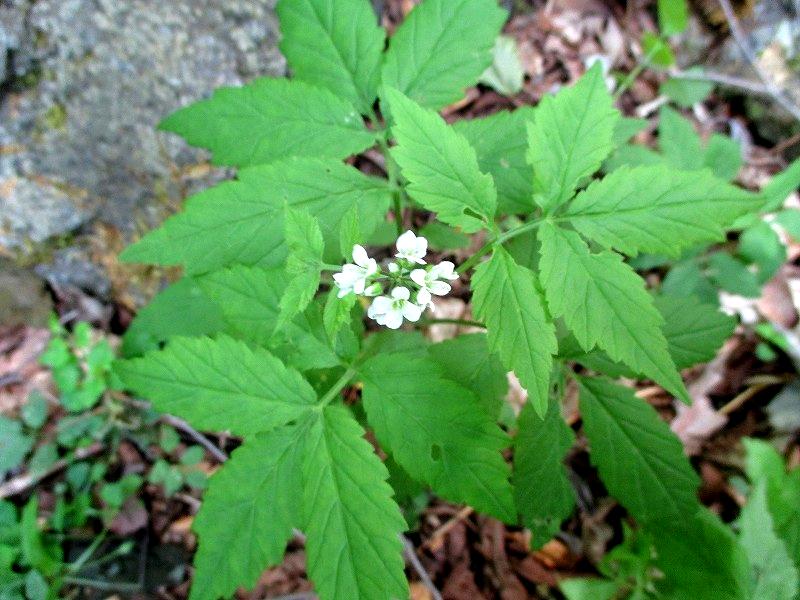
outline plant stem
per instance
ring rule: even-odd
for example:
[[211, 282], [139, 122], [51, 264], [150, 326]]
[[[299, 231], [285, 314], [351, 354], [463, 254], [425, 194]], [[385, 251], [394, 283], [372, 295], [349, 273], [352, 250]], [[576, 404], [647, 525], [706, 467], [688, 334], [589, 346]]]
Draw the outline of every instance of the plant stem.
[[439, 324], [450, 324], [473, 327], [477, 327], [486, 329], [486, 325], [480, 322], [466, 319], [448, 318], [434, 318], [430, 319], [422, 320], [416, 323], [417, 326], [429, 326]]
[[475, 265], [479, 261], [481, 257], [488, 253], [495, 245], [502, 244], [523, 233], [534, 230], [540, 226], [544, 221], [544, 219], [540, 219], [525, 223], [506, 232], [501, 234], [489, 241], [474, 254], [457, 269], [458, 274], [463, 274]]
[[660, 38], [658, 41], [643, 58], [628, 74], [613, 95], [614, 102], [618, 101], [622, 95], [633, 83], [643, 70], [649, 66], [652, 60], [658, 52], [662, 50], [664, 43]]
[[82, 569], [84, 565], [91, 557], [103, 541], [105, 540], [108, 530], [104, 528], [102, 531], [84, 551], [75, 562], [71, 563], [67, 568], [68, 573], [77, 573]]
[[326, 406], [337, 397], [340, 393], [350, 382], [357, 372], [354, 366], [349, 366], [345, 372], [333, 385], [320, 400], [317, 406], [321, 409]]
[[393, 202], [393, 210], [395, 218], [398, 236], [402, 234], [404, 230], [402, 208], [402, 188], [399, 183], [399, 179], [396, 164], [390, 155], [388, 143], [385, 137], [379, 135], [378, 141], [381, 151], [384, 156], [389, 185], [392, 190]]

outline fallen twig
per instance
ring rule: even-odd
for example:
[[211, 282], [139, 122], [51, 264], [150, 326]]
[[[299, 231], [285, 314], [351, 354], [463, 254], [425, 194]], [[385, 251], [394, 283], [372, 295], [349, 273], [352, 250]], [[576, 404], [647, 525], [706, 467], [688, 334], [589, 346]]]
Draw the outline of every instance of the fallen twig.
[[406, 559], [415, 571], [423, 584], [431, 594], [432, 600], [442, 600], [441, 594], [433, 582], [417, 556], [416, 551], [412, 543], [404, 534], [401, 538], [404, 548], [404, 554]]
[[67, 467], [75, 461], [85, 459], [100, 453], [104, 448], [103, 444], [96, 443], [84, 448], [78, 448], [72, 456], [58, 460], [43, 472], [37, 473], [26, 473], [11, 479], [0, 486], [0, 499], [7, 498], [24, 492], [34, 486], [42, 480]]
[[191, 438], [209, 452], [218, 462], [223, 463], [228, 460], [228, 455], [221, 450], [210, 440], [205, 436], [194, 429], [184, 420], [172, 415], [165, 414], [160, 418], [163, 422], [179, 430]]

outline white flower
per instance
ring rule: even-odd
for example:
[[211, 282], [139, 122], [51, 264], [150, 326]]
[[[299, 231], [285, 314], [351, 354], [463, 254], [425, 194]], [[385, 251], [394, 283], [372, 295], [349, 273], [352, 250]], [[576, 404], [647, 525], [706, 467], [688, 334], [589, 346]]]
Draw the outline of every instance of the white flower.
[[419, 320], [424, 308], [409, 301], [411, 295], [408, 288], [400, 286], [393, 289], [390, 296], [379, 296], [374, 299], [368, 310], [368, 316], [376, 321], [380, 324], [392, 329], [398, 329], [402, 324], [404, 318], [411, 322], [415, 322]]
[[448, 261], [444, 261], [434, 266], [430, 270], [420, 269], [415, 269], [410, 273], [410, 277], [414, 283], [420, 286], [420, 293], [425, 292], [422, 298], [427, 298], [427, 301], [419, 300], [423, 304], [430, 304], [430, 295], [444, 296], [451, 291], [451, 285], [439, 279], [455, 280], [459, 277], [454, 272], [454, 264]]
[[344, 264], [341, 272], [333, 275], [334, 280], [339, 288], [338, 297], [341, 298], [352, 292], [356, 294], [360, 294], [364, 293], [369, 278], [378, 273], [379, 269], [376, 261], [368, 256], [365, 249], [359, 245], [354, 245], [352, 255], [355, 264]]
[[396, 242], [397, 252], [396, 257], [407, 260], [412, 263], [421, 264], [425, 264], [424, 257], [426, 255], [428, 243], [426, 238], [422, 237], [418, 237], [410, 230], [399, 236]]

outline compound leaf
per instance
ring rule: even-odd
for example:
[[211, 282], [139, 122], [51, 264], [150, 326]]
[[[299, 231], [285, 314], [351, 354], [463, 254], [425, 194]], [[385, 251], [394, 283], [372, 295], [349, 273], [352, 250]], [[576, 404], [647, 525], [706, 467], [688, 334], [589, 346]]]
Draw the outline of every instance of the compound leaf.
[[513, 370], [529, 393], [529, 400], [539, 415], [543, 416], [547, 410], [548, 394], [552, 357], [558, 350], [554, 326], [547, 317], [534, 272], [517, 264], [505, 249], [498, 246], [489, 261], [483, 263], [476, 269], [472, 279], [473, 303], [476, 316], [484, 321], [488, 329], [488, 338], [490, 349], [498, 353], [506, 367]]
[[757, 196], [719, 180], [707, 171], [679, 171], [661, 165], [630, 168], [621, 167], [602, 179], [594, 182], [571, 203], [565, 215], [579, 232], [607, 248], [612, 248], [632, 256], [642, 252], [679, 256], [683, 250], [701, 243], [724, 239], [725, 228], [731, 226], [737, 218], [759, 208], [760, 200]]
[[390, 40], [382, 72], [383, 85], [398, 89], [424, 107], [439, 109], [462, 98], [466, 88], [476, 83], [485, 69], [492, 64], [495, 40], [506, 18], [506, 12], [499, 8], [495, 0], [425, 0], [414, 8]]
[[513, 482], [517, 507], [525, 526], [531, 530], [533, 548], [539, 548], [553, 537], [560, 527], [561, 521], [571, 514], [575, 506], [575, 494], [563, 463], [564, 457], [574, 443], [575, 435], [562, 418], [558, 402], [551, 401], [543, 419], [537, 415], [529, 403], [524, 406], [518, 418], [519, 429], [515, 441]]
[[492, 177], [480, 171], [475, 152], [463, 136], [457, 133], [437, 114], [420, 106], [396, 90], [388, 88], [385, 92], [395, 124], [392, 129], [398, 143], [391, 153], [402, 169], [402, 174], [408, 181], [408, 191], [412, 198], [428, 209], [438, 213], [439, 220], [471, 233], [486, 227], [494, 215], [496, 207], [496, 192]]
[[437, 494], [451, 501], [467, 503], [477, 509], [508, 522], [515, 522], [511, 487], [508, 481], [509, 469], [500, 452], [508, 443], [508, 439], [469, 390], [445, 378], [440, 369], [429, 357], [411, 353], [380, 354], [366, 362], [361, 369], [364, 385], [364, 404], [368, 420], [379, 440], [398, 463], [414, 478], [429, 484]]
[[285, 323], [300, 312], [304, 311], [314, 297], [320, 284], [320, 270], [323, 262], [324, 242], [318, 221], [305, 210], [288, 209], [285, 215], [286, 239], [289, 250], [286, 269], [287, 273], [291, 278], [280, 301], [280, 310], [279, 325]]
[[115, 362], [115, 371], [128, 389], [150, 400], [157, 410], [183, 418], [200, 430], [227, 431], [240, 436], [246, 436], [283, 425], [307, 413], [316, 400], [316, 395], [311, 387], [296, 371], [286, 368], [281, 361], [264, 349], [254, 349], [242, 342], [224, 336], [216, 339], [204, 338], [173, 338], [165, 349], [147, 353], [143, 358]]
[[283, 213], [285, 206], [301, 207], [317, 218], [325, 240], [326, 259], [337, 260], [341, 257], [339, 250], [339, 224], [354, 205], [358, 205], [362, 231], [366, 236], [379, 224], [388, 207], [390, 193], [386, 180], [365, 176], [354, 168], [333, 160], [310, 158], [293, 158], [281, 162], [246, 169], [240, 172], [238, 180], [223, 183], [189, 198], [182, 212], [171, 217], [158, 229], [150, 233], [122, 253], [121, 260], [128, 262], [144, 262], [162, 265], [183, 265], [188, 273], [195, 274], [215, 270], [234, 263], [263, 266], [283, 265], [287, 254]]
[[493, 177], [496, 186], [498, 199], [498, 211], [502, 214], [528, 214], [534, 211], [532, 170], [526, 159], [528, 145], [526, 123], [532, 119], [533, 109], [525, 106], [512, 112], [502, 111], [484, 118], [457, 121], [452, 125], [456, 132], [464, 136], [476, 152], [479, 168]]
[[233, 452], [229, 460], [211, 479], [193, 526], [199, 537], [199, 547], [194, 560], [195, 572], [191, 594], [191, 600], [215, 600], [220, 597], [230, 597], [240, 586], [251, 588], [265, 568], [278, 564], [282, 559], [287, 541], [292, 535], [292, 528], [301, 522], [302, 514], [297, 498], [302, 488], [301, 468], [302, 462], [303, 437], [308, 426], [292, 425], [254, 436]]
[[286, 58], [295, 78], [326, 88], [338, 96], [347, 99], [364, 114], [369, 114], [375, 99], [385, 38], [384, 30], [378, 26], [377, 17], [368, 0], [281, 0], [276, 7], [283, 38], [280, 44], [281, 51]]
[[557, 317], [563, 317], [566, 324], [584, 350], [588, 352], [596, 346], [604, 350], [610, 357], [651, 378], [685, 401], [689, 402], [688, 393], [668, 351], [667, 342], [661, 329], [663, 319], [653, 305], [653, 299], [645, 289], [643, 280], [614, 252], [591, 253], [587, 245], [575, 232], [561, 229], [545, 221], [539, 229], [539, 238], [542, 246], [540, 267], [543, 286], [551, 313]]
[[631, 390], [601, 378], [582, 378], [578, 379], [580, 390], [580, 408], [584, 427], [590, 446], [590, 455], [610, 493], [621, 502], [635, 518], [642, 522], [662, 521], [671, 522], [696, 513], [699, 505], [696, 495], [699, 479], [684, 455], [680, 441], [647, 402], [636, 397]]
[[602, 68], [597, 63], [573, 86], [562, 90], [554, 96], [545, 96], [534, 112], [534, 120], [528, 124], [529, 148], [527, 158], [533, 168], [535, 201], [547, 214], [572, 197], [581, 180], [597, 171], [604, 160], [614, 148], [614, 134], [619, 115], [607, 90]]
[[241, 167], [263, 164], [290, 156], [326, 157], [341, 159], [362, 151], [375, 143], [374, 133], [367, 129], [361, 117], [350, 103], [325, 89], [313, 86], [301, 81], [273, 78], [262, 78], [242, 87], [219, 87], [210, 99], [200, 101], [178, 110], [160, 123], [160, 129], [179, 134], [190, 144], [212, 150], [214, 164]]
[[346, 409], [336, 406], [327, 406], [313, 423], [304, 440], [307, 448], [302, 471], [304, 479], [303, 501], [308, 571], [322, 600], [344, 599], [369, 600], [380, 598], [407, 598], [409, 593], [401, 555], [402, 546], [399, 534], [407, 527], [398, 507], [392, 499], [392, 490], [386, 482], [389, 473], [364, 437], [364, 431]]

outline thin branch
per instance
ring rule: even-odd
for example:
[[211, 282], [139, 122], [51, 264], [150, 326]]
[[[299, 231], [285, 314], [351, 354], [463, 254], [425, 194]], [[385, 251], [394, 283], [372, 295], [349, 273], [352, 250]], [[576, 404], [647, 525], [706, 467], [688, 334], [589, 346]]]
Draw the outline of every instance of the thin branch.
[[404, 548], [404, 554], [407, 560], [420, 578], [420, 580], [430, 593], [433, 600], [443, 600], [441, 594], [433, 582], [417, 556], [416, 551], [412, 543], [406, 536], [402, 535], [401, 538]]
[[77, 449], [73, 456], [58, 460], [43, 472], [37, 473], [26, 473], [11, 479], [0, 486], [0, 499], [6, 498], [17, 495], [26, 491], [34, 486], [44, 479], [65, 468], [77, 460], [82, 460], [98, 454], [104, 450], [104, 445], [96, 443], [89, 446]]
[[707, 81], [734, 88], [738, 88], [751, 93], [758, 95], [773, 97], [773, 92], [764, 85], [747, 79], [716, 72], [705, 70], [695, 72], [679, 71], [670, 71], [671, 78], [698, 81]]
[[161, 418], [162, 422], [172, 426], [185, 434], [208, 451], [218, 462], [223, 463], [228, 460], [228, 456], [205, 436], [194, 429], [184, 420], [172, 415], [164, 414]]
[[727, 20], [732, 34], [743, 55], [776, 102], [791, 114], [795, 119], [800, 120], [800, 107], [794, 104], [772, 80], [770, 76], [761, 66], [737, 18], [729, 0], [718, 0]]

